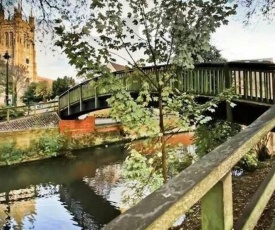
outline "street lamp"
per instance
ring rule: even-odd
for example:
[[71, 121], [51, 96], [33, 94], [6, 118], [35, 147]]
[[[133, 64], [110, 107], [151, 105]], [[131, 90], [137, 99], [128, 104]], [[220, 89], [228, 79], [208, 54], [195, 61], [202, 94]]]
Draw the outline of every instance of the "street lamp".
[[9, 93], [8, 86], [9, 74], [8, 70], [9, 71], [8, 67], [9, 65], [9, 60], [11, 57], [8, 52], [7, 50], [6, 52], [3, 56], [3, 57], [6, 61], [6, 87], [5, 92], [6, 106], [10, 105], [9, 104]]

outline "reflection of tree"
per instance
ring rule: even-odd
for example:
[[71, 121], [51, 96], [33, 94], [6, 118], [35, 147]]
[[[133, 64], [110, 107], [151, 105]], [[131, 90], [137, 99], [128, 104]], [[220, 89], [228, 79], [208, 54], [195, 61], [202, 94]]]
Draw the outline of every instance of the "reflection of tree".
[[107, 165], [107, 166], [96, 169], [96, 173], [94, 178], [86, 178], [85, 181], [89, 186], [94, 188], [94, 189], [97, 194], [105, 197], [109, 195], [114, 184], [116, 184], [120, 177], [121, 173], [121, 164], [116, 163], [118, 164]]

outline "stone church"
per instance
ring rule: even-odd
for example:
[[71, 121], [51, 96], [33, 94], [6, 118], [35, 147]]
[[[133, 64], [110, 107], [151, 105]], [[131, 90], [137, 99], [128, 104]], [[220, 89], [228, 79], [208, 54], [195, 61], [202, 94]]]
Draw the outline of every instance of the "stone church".
[[[21, 83], [20, 89], [15, 93], [14, 87], [11, 94], [11, 89], [9, 89], [9, 98], [18, 101], [22, 95], [28, 84], [32, 82], [39, 82], [43, 81], [51, 86], [53, 80], [43, 77], [37, 75], [36, 57], [35, 38], [35, 18], [31, 15], [27, 18], [22, 16], [22, 1], [19, 0], [18, 7], [14, 7], [13, 13], [12, 17], [5, 15], [5, 10], [2, 4], [2, 0], [0, 0], [0, 59], [6, 63], [6, 61], [3, 56], [7, 51], [10, 56], [9, 63], [10, 72], [12, 68], [23, 67], [26, 72], [24, 76], [23, 83], [23, 87]], [[2, 85], [0, 85], [0, 105], [3, 105], [5, 101], [5, 86], [2, 81]]]
[[11, 57], [9, 63], [13, 66], [21, 65], [26, 67], [27, 71], [27, 75], [29, 82], [38, 81], [36, 66], [35, 38], [35, 28], [34, 17], [30, 16], [28, 20], [24, 20], [22, 16], [22, 8], [19, 3], [18, 8], [14, 7], [14, 13], [13, 17], [9, 19], [5, 18], [5, 13], [2, 4], [0, 6], [0, 53], [2, 58], [7, 50]]

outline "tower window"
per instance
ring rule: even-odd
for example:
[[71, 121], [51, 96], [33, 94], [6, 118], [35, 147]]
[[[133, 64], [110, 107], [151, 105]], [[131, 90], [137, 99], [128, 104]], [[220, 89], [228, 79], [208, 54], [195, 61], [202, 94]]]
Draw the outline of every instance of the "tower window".
[[13, 34], [14, 33], [10, 32], [10, 46], [13, 46]]
[[26, 64], [29, 64], [29, 59], [27, 57], [26, 62]]
[[7, 32], [5, 32], [5, 37], [6, 45], [8, 48], [9, 44], [9, 33]]

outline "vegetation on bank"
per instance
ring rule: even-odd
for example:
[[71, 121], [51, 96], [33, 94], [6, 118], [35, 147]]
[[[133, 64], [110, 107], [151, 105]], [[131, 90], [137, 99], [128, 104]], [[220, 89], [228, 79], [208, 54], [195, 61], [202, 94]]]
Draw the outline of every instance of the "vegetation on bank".
[[0, 166], [11, 165], [31, 161], [44, 159], [58, 156], [70, 153], [70, 150], [80, 149], [102, 145], [106, 145], [123, 140], [121, 136], [116, 133], [111, 133], [107, 134], [101, 133], [103, 134], [92, 134], [80, 135], [73, 137], [68, 137], [64, 135], [56, 134], [48, 134], [42, 135], [36, 140], [31, 141], [30, 147], [26, 148], [18, 147], [14, 141], [2, 141], [0, 144]]
[[[188, 151], [184, 146], [173, 147], [167, 148], [168, 156], [168, 179], [174, 176], [216, 148], [241, 131], [242, 126], [238, 124], [226, 121], [217, 121], [211, 120], [210, 122], [198, 125], [194, 133], [193, 142], [195, 146], [195, 151]], [[123, 165], [122, 171], [124, 180], [127, 184], [127, 188], [124, 192], [123, 198], [124, 206], [130, 207], [137, 203], [145, 196], [149, 194], [161, 186], [163, 183], [161, 175], [161, 153], [155, 150], [156, 154], [152, 155], [152, 153], [147, 154], [146, 151], [140, 152], [132, 150], [131, 155], [126, 160]], [[260, 162], [270, 158], [271, 157], [267, 147], [269, 135], [263, 138], [260, 142], [243, 157], [235, 167], [235, 170], [240, 171], [238, 170], [251, 172], [257, 169], [261, 165]]]

